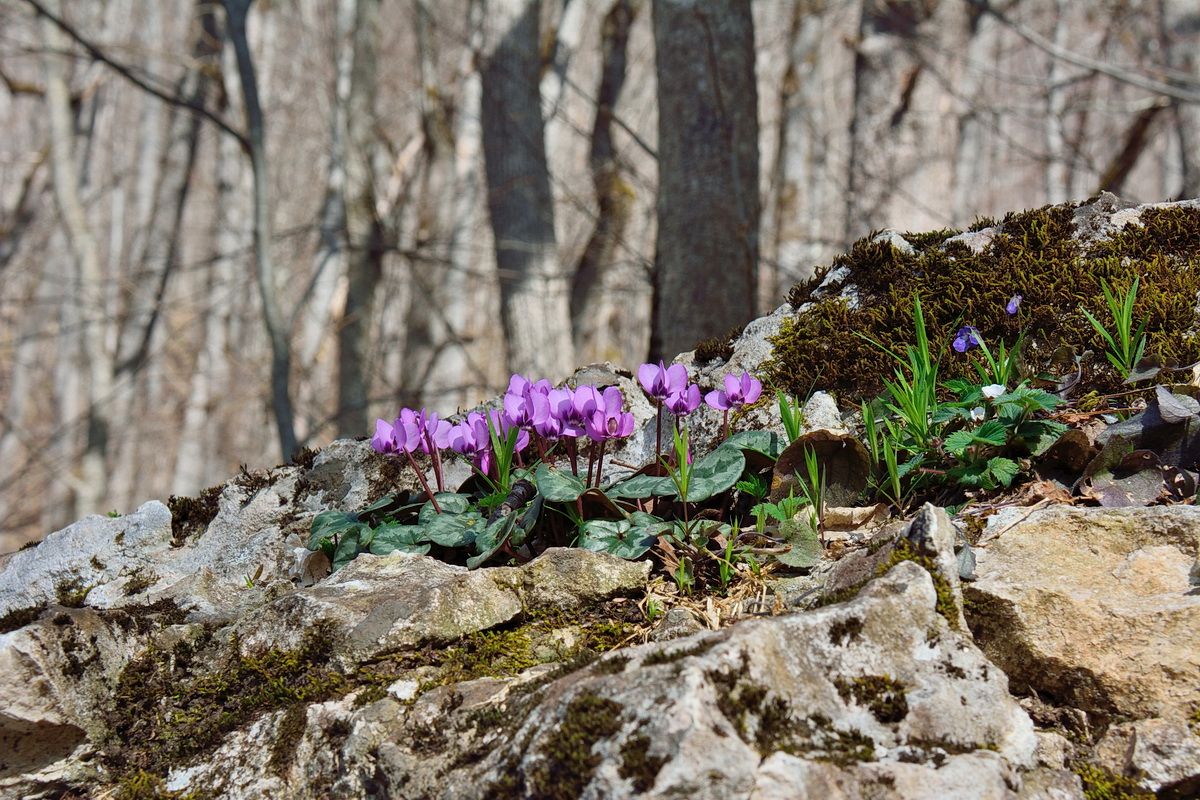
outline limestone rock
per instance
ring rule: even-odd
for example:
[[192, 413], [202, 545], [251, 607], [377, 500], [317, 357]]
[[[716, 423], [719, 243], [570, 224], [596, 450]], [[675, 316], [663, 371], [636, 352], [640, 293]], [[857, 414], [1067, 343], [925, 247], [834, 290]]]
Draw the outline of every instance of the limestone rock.
[[1115, 774], [1137, 778], [1141, 787], [1167, 797], [1194, 797], [1200, 794], [1200, 736], [1191, 730], [1186, 722], [1175, 720], [1145, 719], [1112, 725], [1096, 748], [1096, 762]]
[[1080, 708], [1096, 719], [1181, 718], [1200, 706], [1200, 596], [1189, 595], [1188, 573], [1200, 548], [1200, 507], [1173, 506], [1145, 509], [1115, 509], [1054, 507], [1039, 511], [1005, 531], [985, 549], [978, 550], [977, 581], [965, 586], [969, 623], [978, 643], [1008, 674], [1018, 692], [1031, 690], [1060, 704]]

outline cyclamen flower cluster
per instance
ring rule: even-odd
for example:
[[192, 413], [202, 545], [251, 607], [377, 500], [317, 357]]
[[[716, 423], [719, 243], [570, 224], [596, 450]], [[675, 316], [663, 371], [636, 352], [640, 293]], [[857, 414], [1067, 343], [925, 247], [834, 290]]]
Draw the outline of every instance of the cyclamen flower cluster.
[[470, 413], [455, 425], [439, 419], [435, 412], [404, 409], [393, 423], [378, 419], [372, 445], [377, 452], [410, 454], [416, 450], [436, 456], [438, 450], [448, 449], [471, 458], [473, 464], [485, 475], [491, 469], [495, 456], [492, 445], [492, 432], [501, 440], [507, 440], [512, 430], [517, 430], [514, 452], [521, 453], [529, 447], [533, 433], [547, 441], [583, 437], [599, 443], [632, 435], [634, 416], [624, 410], [624, 398], [618, 387], [609, 387], [602, 392], [591, 386], [555, 388], [545, 379], [533, 382], [521, 375], [512, 375], [502, 408]]

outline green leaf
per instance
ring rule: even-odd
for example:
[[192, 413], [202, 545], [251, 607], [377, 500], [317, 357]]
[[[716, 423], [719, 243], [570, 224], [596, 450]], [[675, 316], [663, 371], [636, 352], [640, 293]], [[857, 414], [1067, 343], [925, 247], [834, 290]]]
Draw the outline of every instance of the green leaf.
[[744, 450], [749, 450], [764, 455], [771, 459], [778, 459], [786, 444], [779, 435], [773, 432], [762, 430], [746, 430], [734, 434], [723, 443]]
[[534, 482], [539, 492], [547, 501], [568, 503], [573, 502], [583, 494], [587, 487], [582, 479], [575, 475], [549, 467], [543, 463], [537, 467]]
[[980, 463], [974, 463], [955, 467], [947, 471], [947, 475], [951, 478], [955, 479], [960, 485], [971, 487], [978, 487], [984, 485], [988, 470], [986, 464]]
[[[460, 514], [466, 511], [470, 506], [470, 500], [469, 495], [446, 492], [441, 492], [434, 495], [443, 514]], [[438, 516], [438, 512], [434, 509], [432, 501], [427, 501], [422, 507], [418, 515], [418, 524], [425, 525]]]
[[645, 526], [636, 528], [627, 520], [589, 520], [583, 524], [578, 541], [578, 546], [596, 552], [604, 552], [630, 560], [638, 558], [646, 553], [654, 545], [655, 537], [647, 534]]
[[977, 429], [973, 432], [973, 436], [975, 443], [996, 446], [1003, 446], [1007, 440], [1007, 431], [1002, 423], [993, 419], [985, 422]]
[[489, 560], [501, 547], [508, 539], [516, 525], [518, 514], [514, 512], [500, 517], [487, 526], [475, 539], [474, 544], [479, 554], [467, 559], [467, 567], [473, 570]]
[[676, 494], [676, 489], [670, 478], [645, 475], [638, 475], [617, 483], [605, 490], [606, 495], [614, 499], [646, 499], [653, 496], [670, 496]]
[[445, 512], [441, 514], [433, 514], [429, 520], [419, 526], [423, 533], [424, 539], [446, 547], [462, 547], [472, 544], [485, 525], [484, 517], [477, 510], [470, 510], [460, 514]]
[[427, 554], [431, 547], [429, 543], [423, 540], [424, 532], [419, 525], [405, 525], [393, 522], [382, 525], [373, 530], [373, 535], [369, 543], [369, 552], [375, 555], [386, 555], [393, 552], [400, 552], [422, 554]]
[[1070, 427], [1065, 424], [1051, 420], [1035, 420], [1022, 423], [1015, 430], [1016, 436], [1025, 442], [1033, 456], [1040, 456], [1049, 450]]
[[944, 440], [943, 445], [946, 450], [956, 456], [961, 456], [974, 441], [974, 436], [972, 431], [966, 430], [958, 430], [948, 435]]
[[740, 478], [745, 468], [745, 458], [740, 449], [723, 444], [692, 466], [687, 498], [687, 502], [699, 502], [732, 488]]
[[338, 511], [327, 511], [319, 514], [314, 517], [311, 528], [311, 533], [307, 548], [314, 551], [320, 549], [322, 540], [331, 542], [345, 531], [357, 528], [361, 523], [357, 514]]
[[341, 535], [332, 560], [332, 569], [336, 571], [352, 561], [359, 554], [359, 537], [361, 525], [351, 529], [345, 530]]
[[795, 568], [810, 568], [819, 562], [823, 554], [823, 549], [817, 532], [807, 520], [801, 519], [791, 519], [780, 526], [780, 532], [786, 543], [792, 546], [787, 552], [776, 555], [776, 559], [785, 565]]
[[993, 457], [987, 463], [987, 471], [999, 484], [1006, 487], [1010, 485], [1013, 480], [1019, 472], [1019, 467], [1017, 463], [1010, 459], [1002, 457]]

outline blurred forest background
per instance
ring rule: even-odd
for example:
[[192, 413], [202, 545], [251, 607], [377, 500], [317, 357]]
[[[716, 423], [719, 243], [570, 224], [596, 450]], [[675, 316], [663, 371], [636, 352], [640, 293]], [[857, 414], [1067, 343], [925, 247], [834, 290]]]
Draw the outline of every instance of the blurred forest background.
[[632, 368], [649, 354], [669, 356], [778, 306], [791, 285], [871, 229], [964, 226], [977, 217], [1110, 191], [1148, 202], [1200, 195], [1200, 5], [1194, 0], [119, 0], [0, 0], [0, 553], [88, 513], [130, 510], [148, 498], [195, 493], [246, 466], [266, 467], [340, 435], [366, 435], [372, 418], [422, 403], [447, 414], [498, 391], [514, 369], [560, 380], [576, 365], [605, 360]]

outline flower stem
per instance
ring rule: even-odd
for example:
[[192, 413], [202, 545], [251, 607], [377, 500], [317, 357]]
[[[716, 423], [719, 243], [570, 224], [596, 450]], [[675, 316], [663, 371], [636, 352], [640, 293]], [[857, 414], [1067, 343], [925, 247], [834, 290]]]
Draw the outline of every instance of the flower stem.
[[656, 403], [657, 408], [656, 429], [656, 441], [655, 460], [657, 461], [662, 452], [661, 443], [662, 414], [663, 410], [661, 400]]
[[440, 514], [441, 510], [434, 494], [431, 490], [424, 474], [416, 462], [411, 452], [406, 450], [405, 453], [416, 475], [432, 505], [436, 513]]
[[599, 453], [596, 474], [595, 486], [599, 488], [602, 478], [602, 469], [606, 443], [604, 440], [599, 443]]
[[570, 457], [573, 475], [578, 476], [578, 464], [577, 443], [574, 439], [570, 439], [566, 442]]
[[726, 440], [729, 436], [729, 410], [725, 408], [723, 415], [723, 429], [722, 438]]

